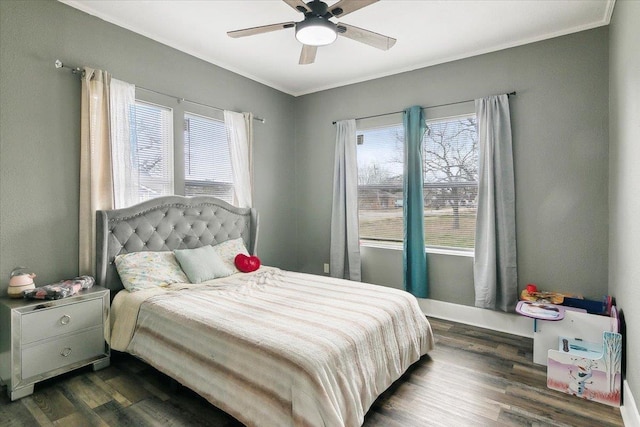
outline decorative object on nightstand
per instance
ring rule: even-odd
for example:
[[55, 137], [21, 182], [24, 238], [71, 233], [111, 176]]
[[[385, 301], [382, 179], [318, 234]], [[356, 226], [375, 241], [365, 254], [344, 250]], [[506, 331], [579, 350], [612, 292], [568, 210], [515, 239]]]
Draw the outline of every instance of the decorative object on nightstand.
[[10, 277], [9, 286], [7, 291], [9, 298], [21, 298], [24, 291], [34, 289], [35, 285], [33, 279], [37, 276], [33, 273], [27, 273], [22, 271], [26, 269], [26, 267], [17, 267], [10, 273]]
[[87, 275], [68, 280], [65, 280], [40, 287], [24, 291], [23, 294], [24, 298], [31, 299], [50, 300], [64, 298], [74, 295], [81, 290], [90, 288], [95, 284], [95, 279], [91, 276], [85, 276]]
[[7, 393], [12, 401], [33, 393], [35, 383], [87, 365], [92, 365], [95, 371], [110, 365], [109, 328], [110, 290], [95, 286], [68, 297], [54, 300], [37, 300], [0, 298], [0, 370], [0, 378], [7, 387]]

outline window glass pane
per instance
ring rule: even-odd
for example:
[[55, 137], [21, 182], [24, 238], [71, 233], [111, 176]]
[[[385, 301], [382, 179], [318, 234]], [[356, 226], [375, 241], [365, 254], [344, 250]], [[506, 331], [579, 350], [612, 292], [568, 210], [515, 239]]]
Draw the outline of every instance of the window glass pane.
[[358, 143], [357, 148], [358, 176], [359, 225], [361, 239], [385, 242], [403, 242], [403, 213], [402, 209], [403, 195], [403, 151], [404, 131], [402, 126], [392, 125], [357, 132]]
[[424, 187], [425, 245], [430, 246], [474, 249], [478, 178], [478, 142], [475, 116], [461, 117], [428, 121], [427, 128], [423, 141], [424, 155]]
[[[462, 249], [473, 249], [474, 245], [477, 202], [478, 160], [478, 142], [475, 115], [457, 117], [427, 121], [427, 129], [423, 141], [425, 246]], [[397, 124], [357, 131], [358, 143], [357, 149], [358, 165], [358, 191], [360, 238], [369, 241], [402, 243], [404, 237], [403, 222], [403, 154], [404, 136], [402, 124]]]
[[185, 172], [185, 196], [206, 195], [213, 195], [230, 203], [233, 203], [233, 179], [230, 152], [224, 122], [219, 120], [188, 113], [185, 113], [184, 132]]
[[173, 194], [173, 143], [172, 110], [161, 106], [136, 101], [131, 122], [132, 127], [131, 138], [132, 149], [138, 173], [139, 187], [137, 191], [139, 200], [142, 201], [161, 196]]

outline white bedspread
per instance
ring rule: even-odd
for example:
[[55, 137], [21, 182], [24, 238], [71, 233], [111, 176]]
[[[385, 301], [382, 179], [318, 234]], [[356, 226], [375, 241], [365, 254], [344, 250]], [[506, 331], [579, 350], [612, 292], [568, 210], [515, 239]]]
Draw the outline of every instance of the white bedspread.
[[248, 426], [360, 426], [365, 414], [378, 395], [391, 385], [413, 363], [433, 347], [431, 328], [413, 296], [403, 291], [384, 287], [263, 267], [258, 272], [236, 275], [199, 285], [177, 285], [144, 294], [120, 292], [113, 302], [112, 348], [136, 355], [201, 395]]

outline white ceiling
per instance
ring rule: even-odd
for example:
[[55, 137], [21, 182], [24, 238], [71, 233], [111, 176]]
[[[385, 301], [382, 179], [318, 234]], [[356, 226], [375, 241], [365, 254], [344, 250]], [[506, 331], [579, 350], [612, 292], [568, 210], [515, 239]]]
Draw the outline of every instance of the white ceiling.
[[[398, 43], [388, 51], [382, 51], [343, 37], [331, 45], [318, 48], [315, 64], [297, 65], [302, 45], [295, 39], [293, 28], [239, 39], [228, 38], [226, 31], [289, 21], [301, 21], [304, 16], [280, 0], [162, 0], [59, 0], [64, 3], [110, 22], [284, 92], [296, 96], [507, 48], [609, 24], [615, 0], [383, 0], [354, 12], [335, 22], [343, 22], [396, 38]], [[330, 5], [337, 0], [325, 0]]]

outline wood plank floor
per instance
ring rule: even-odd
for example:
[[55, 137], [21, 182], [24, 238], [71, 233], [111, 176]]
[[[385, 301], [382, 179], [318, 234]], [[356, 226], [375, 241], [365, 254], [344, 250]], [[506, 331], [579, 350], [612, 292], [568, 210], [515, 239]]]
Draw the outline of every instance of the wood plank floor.
[[[437, 319], [430, 319], [436, 338], [436, 348], [412, 367], [408, 372], [376, 401], [366, 417], [364, 427], [457, 426], [623, 426], [619, 409], [588, 401], [547, 389], [545, 367], [532, 364], [532, 340]], [[0, 426], [205, 426], [238, 427], [243, 425], [186, 388], [176, 386], [174, 382], [142, 362], [119, 352], [113, 355], [111, 367], [94, 373], [88, 367], [36, 385], [34, 395], [10, 403], [4, 387], [0, 398]]]

